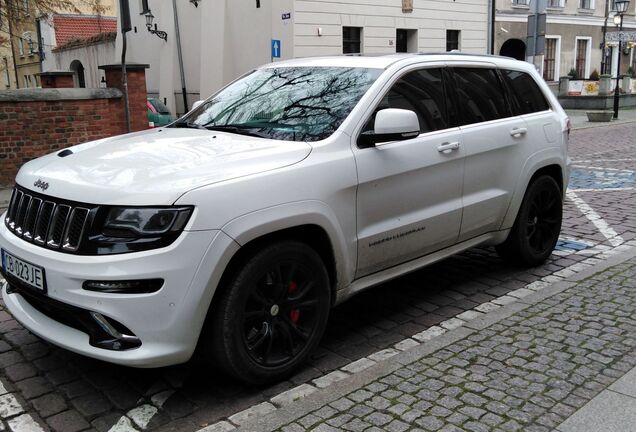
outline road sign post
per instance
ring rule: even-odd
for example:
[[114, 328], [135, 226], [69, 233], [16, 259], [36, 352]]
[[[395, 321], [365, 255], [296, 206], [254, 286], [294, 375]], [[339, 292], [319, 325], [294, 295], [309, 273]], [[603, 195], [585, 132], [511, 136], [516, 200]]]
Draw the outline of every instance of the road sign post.
[[543, 54], [545, 45], [545, 37], [547, 16], [545, 12], [547, 5], [547, 0], [530, 0], [530, 9], [532, 14], [528, 15], [527, 42], [527, 56], [531, 56], [531, 63], [535, 64], [535, 56]]

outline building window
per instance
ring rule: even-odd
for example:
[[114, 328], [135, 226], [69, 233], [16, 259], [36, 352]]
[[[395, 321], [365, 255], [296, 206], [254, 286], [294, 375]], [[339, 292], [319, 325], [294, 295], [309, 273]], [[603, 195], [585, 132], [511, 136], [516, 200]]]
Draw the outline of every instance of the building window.
[[582, 9], [594, 9], [593, 0], [580, 0], [579, 4], [579, 8]]
[[515, 6], [528, 6], [529, 1], [527, 0], [512, 0], [512, 5]]
[[361, 53], [361, 40], [362, 28], [358, 27], [343, 27], [343, 54], [357, 53]]
[[22, 7], [24, 15], [29, 15], [29, 1], [31, 0], [23, 0], [22, 3]]
[[544, 62], [543, 69], [543, 76], [544, 80], [549, 81], [555, 81], [556, 58], [557, 46], [557, 38], [546, 38], [545, 41]]
[[575, 68], [577, 75], [578, 79], [584, 79], [587, 75], [587, 67], [588, 57], [587, 53], [590, 40], [586, 39], [576, 39], [576, 51]]
[[562, 8], [563, 6], [563, 0], [547, 0], [547, 7], [550, 8]]
[[447, 30], [446, 33], [446, 51], [459, 50], [460, 48], [460, 30]]
[[18, 46], [19, 54], [20, 56], [24, 56], [24, 41], [21, 37], [19, 38], [18, 39]]
[[418, 48], [418, 41], [417, 30], [411, 29], [396, 29], [396, 52], [398, 53], [417, 52]]

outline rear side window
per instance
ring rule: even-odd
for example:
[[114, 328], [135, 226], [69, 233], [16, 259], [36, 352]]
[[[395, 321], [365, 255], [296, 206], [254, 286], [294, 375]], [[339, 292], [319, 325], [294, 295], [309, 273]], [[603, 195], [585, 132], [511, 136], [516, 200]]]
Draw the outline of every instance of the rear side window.
[[510, 86], [512, 93], [512, 105], [516, 115], [523, 114], [527, 114], [540, 111], [544, 111], [551, 108], [543, 93], [531, 76], [524, 72], [509, 70], [501, 70], [502, 73]]
[[535, 81], [530, 75], [524, 72], [511, 70], [501, 70], [502, 73], [509, 85], [512, 94], [511, 101], [516, 115], [525, 114], [547, 110], [549, 109], [549, 105], [545, 97]]
[[[441, 69], [435, 68], [418, 70], [408, 73], [397, 81], [381, 101], [375, 112], [388, 108], [399, 108], [413, 111], [418, 115], [421, 133], [444, 129], [448, 127], [444, 89]], [[373, 129], [375, 115], [364, 129]]]
[[494, 69], [482, 68], [461, 68], [457, 67], [452, 69], [456, 86], [456, 90], [458, 98], [458, 105], [461, 115], [461, 123], [465, 125], [493, 120], [510, 116], [510, 111], [506, 101], [502, 87], [496, 72]]

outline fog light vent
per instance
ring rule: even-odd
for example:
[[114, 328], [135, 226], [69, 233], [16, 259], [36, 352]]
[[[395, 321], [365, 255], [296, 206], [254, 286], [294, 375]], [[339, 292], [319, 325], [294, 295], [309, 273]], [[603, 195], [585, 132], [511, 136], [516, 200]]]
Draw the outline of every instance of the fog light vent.
[[144, 279], [142, 280], [105, 281], [85, 281], [83, 284], [83, 289], [92, 291], [108, 293], [129, 294], [135, 294], [152, 293], [158, 291], [164, 284], [164, 279]]

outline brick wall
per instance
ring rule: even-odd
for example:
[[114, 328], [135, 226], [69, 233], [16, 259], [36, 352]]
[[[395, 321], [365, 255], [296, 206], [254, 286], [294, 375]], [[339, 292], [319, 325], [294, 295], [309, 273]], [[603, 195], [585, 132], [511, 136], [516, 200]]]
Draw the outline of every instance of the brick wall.
[[[72, 88], [50, 89], [29, 89], [0, 91], [0, 187], [12, 185], [18, 170], [27, 161], [72, 145], [110, 136], [127, 133], [124, 112], [124, 100], [122, 92], [117, 88], [86, 89]], [[131, 131], [148, 129], [144, 69], [138, 69], [129, 74], [129, 101], [131, 117]], [[115, 87], [117, 83], [112, 78], [111, 86]], [[111, 75], [107, 69], [107, 76]]]

